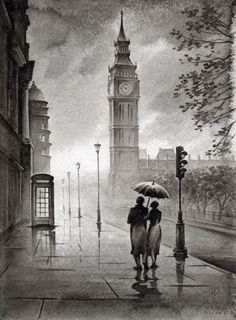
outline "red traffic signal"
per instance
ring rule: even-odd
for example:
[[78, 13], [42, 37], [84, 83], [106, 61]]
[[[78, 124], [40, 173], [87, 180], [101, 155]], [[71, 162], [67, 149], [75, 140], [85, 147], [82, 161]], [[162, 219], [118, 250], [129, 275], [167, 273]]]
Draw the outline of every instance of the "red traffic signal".
[[184, 159], [187, 155], [187, 153], [182, 146], [178, 146], [177, 148], [176, 146], [176, 177], [180, 179], [184, 178], [184, 175], [187, 170], [185, 167], [185, 164], [186, 166], [188, 162]]

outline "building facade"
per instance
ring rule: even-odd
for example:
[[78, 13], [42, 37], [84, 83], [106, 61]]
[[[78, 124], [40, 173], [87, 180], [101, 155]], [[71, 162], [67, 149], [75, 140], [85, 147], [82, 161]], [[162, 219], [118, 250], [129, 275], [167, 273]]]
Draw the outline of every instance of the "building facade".
[[138, 111], [139, 89], [139, 81], [136, 72], [137, 66], [133, 64], [130, 58], [130, 53], [129, 46], [130, 42], [125, 36], [123, 24], [123, 12], [121, 12], [121, 20], [120, 31], [116, 42], [115, 43], [115, 60], [113, 65], [109, 67], [108, 86], [109, 114], [110, 149], [110, 182], [112, 189], [113, 197], [121, 193], [121, 189], [124, 181], [131, 182], [136, 175], [137, 177], [139, 156], [139, 144]]
[[31, 175], [32, 145], [30, 141], [29, 128], [28, 85], [32, 77], [34, 62], [29, 60], [29, 46], [26, 40], [26, 32], [29, 25], [29, 20], [26, 13], [28, 6], [27, 0], [0, 0], [0, 46], [1, 50], [0, 59], [0, 161], [0, 232], [4, 231], [11, 227], [24, 218], [30, 218], [30, 181]]
[[[158, 152], [156, 158], [150, 158], [145, 149], [140, 149], [139, 168], [140, 179], [152, 180], [156, 177], [164, 175], [168, 173], [172, 173], [175, 174], [176, 166], [176, 161], [175, 152], [174, 148], [164, 149], [160, 147]], [[187, 159], [188, 164], [187, 165], [187, 170], [190, 171], [196, 169], [202, 169], [211, 167], [222, 166], [227, 166], [236, 167], [236, 163], [234, 155], [226, 157], [216, 158], [209, 156], [204, 158], [198, 155], [197, 159], [193, 159], [189, 153]]]
[[51, 161], [50, 152], [50, 145], [51, 147], [50, 138], [50, 132], [48, 124], [49, 120], [48, 109], [48, 104], [44, 97], [42, 91], [33, 83], [29, 91], [29, 99], [30, 121], [30, 136], [32, 143], [34, 147], [33, 158], [33, 174], [44, 173], [50, 174], [50, 159]]

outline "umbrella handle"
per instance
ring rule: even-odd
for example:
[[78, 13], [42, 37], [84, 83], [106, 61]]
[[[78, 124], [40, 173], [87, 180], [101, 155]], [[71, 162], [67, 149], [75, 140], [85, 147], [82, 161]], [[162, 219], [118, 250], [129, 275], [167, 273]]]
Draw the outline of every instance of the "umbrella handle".
[[150, 200], [151, 197], [149, 197], [147, 204], [146, 208], [147, 207], [148, 207]]

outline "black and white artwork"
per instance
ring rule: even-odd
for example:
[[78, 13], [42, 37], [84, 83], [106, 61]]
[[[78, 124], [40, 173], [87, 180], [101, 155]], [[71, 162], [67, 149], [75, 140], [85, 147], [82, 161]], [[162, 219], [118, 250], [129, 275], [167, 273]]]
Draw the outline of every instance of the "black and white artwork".
[[236, 139], [235, 95], [236, 91], [236, 1], [232, 0], [138, 0], [0, 0], [0, 320], [77, 320], [81, 319], [124, 320], [165, 320], [233, 320], [236, 315]]

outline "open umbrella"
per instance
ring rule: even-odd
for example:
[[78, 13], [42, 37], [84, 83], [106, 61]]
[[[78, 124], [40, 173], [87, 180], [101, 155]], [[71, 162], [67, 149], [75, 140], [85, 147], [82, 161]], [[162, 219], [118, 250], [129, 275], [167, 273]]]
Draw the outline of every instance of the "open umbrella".
[[144, 196], [148, 196], [149, 198], [147, 205], [148, 206], [150, 199], [151, 198], [155, 198], [159, 199], [170, 198], [169, 194], [165, 188], [158, 184], [153, 181], [151, 182], [142, 182], [138, 184], [133, 187], [133, 190], [144, 195]]

